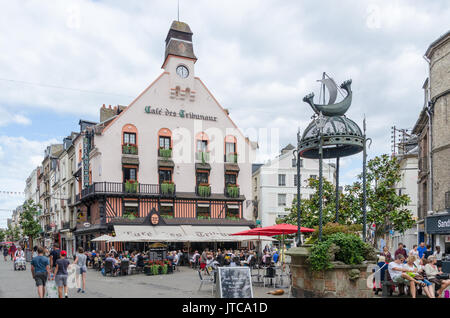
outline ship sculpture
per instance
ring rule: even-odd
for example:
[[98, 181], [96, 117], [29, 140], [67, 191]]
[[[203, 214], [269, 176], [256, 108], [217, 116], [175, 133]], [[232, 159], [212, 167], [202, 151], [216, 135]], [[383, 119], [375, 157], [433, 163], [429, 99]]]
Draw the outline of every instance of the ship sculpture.
[[309, 94], [303, 98], [303, 101], [309, 104], [317, 115], [321, 113], [325, 116], [340, 116], [344, 115], [349, 108], [352, 102], [352, 94], [351, 85], [352, 81], [351, 79], [344, 82], [339, 87], [347, 92], [347, 96], [339, 103], [333, 104], [335, 102], [337, 94], [337, 86], [334, 81], [330, 78], [325, 78], [320, 81], [327, 87], [330, 96], [329, 101], [327, 105], [319, 104], [315, 104], [313, 100], [314, 98], [314, 93]]

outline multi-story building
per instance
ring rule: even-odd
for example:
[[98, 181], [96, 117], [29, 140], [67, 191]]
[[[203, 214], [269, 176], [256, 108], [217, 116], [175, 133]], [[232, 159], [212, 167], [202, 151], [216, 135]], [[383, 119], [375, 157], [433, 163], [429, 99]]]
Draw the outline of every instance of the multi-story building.
[[[413, 136], [400, 144], [398, 153], [395, 155], [399, 161], [401, 174], [401, 180], [395, 185], [399, 195], [406, 194], [409, 196], [410, 200], [409, 204], [405, 208], [410, 211], [414, 220], [418, 222], [418, 190], [417, 183], [419, 171], [418, 164], [418, 140], [417, 136]], [[416, 225], [402, 233], [400, 232], [394, 232], [391, 241], [386, 243], [391, 250], [395, 250], [400, 242], [406, 245], [407, 248], [412, 248], [413, 245], [418, 243], [419, 224]], [[389, 240], [389, 236], [385, 237]]]
[[434, 246], [438, 245], [448, 253], [450, 253], [450, 168], [449, 160], [450, 156], [450, 114], [448, 110], [450, 101], [450, 30], [431, 44], [425, 53], [425, 57], [429, 64], [429, 75], [424, 85], [425, 93], [425, 104], [414, 127], [413, 132], [419, 136], [419, 178], [418, 182], [419, 204], [419, 217], [422, 221], [419, 236], [419, 241], [425, 241]]
[[[292, 203], [297, 196], [297, 163], [293, 153], [294, 147], [290, 144], [281, 150], [281, 154], [276, 158], [258, 167], [254, 171], [252, 176], [253, 180], [253, 196], [257, 206], [257, 216], [254, 217], [259, 220], [262, 227], [270, 226], [276, 224], [276, 219], [284, 217], [290, 213], [286, 210], [292, 206]], [[300, 163], [301, 169], [301, 198], [306, 199], [313, 195], [315, 190], [307, 186], [310, 178], [319, 178], [319, 160], [311, 159], [301, 159]], [[324, 162], [323, 169], [323, 174], [324, 178], [335, 185], [335, 165]], [[269, 242], [263, 242], [264, 245]]]
[[43, 171], [40, 182], [40, 203], [42, 206], [43, 212], [40, 216], [41, 220], [40, 221], [44, 232], [43, 239], [43, 243], [46, 247], [50, 247], [54, 243], [58, 242], [58, 239], [56, 231], [56, 220], [54, 188], [55, 188], [55, 172], [58, 162], [58, 158], [63, 149], [63, 144], [54, 144], [46, 147], [44, 158], [42, 165]]
[[182, 231], [201, 241], [208, 242], [208, 236], [235, 232], [253, 225], [252, 218], [251, 164], [255, 145], [246, 138], [195, 72], [196, 57], [193, 50], [192, 33], [187, 23], [174, 21], [166, 38], [166, 48], [161, 75], [128, 106], [101, 107], [99, 123], [80, 121], [80, 134], [74, 141], [76, 163], [78, 228], [75, 232], [78, 245], [90, 248], [90, 240], [100, 234], [113, 232], [120, 237], [126, 231], [127, 235], [136, 236], [144, 227], [146, 233], [175, 238], [180, 236]]

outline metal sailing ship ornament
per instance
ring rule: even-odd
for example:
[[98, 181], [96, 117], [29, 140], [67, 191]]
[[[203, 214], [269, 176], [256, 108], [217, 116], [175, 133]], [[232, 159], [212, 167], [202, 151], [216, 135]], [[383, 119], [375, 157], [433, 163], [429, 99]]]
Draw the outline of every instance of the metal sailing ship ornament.
[[309, 94], [303, 98], [303, 101], [309, 104], [312, 108], [316, 114], [322, 113], [325, 116], [340, 116], [344, 115], [349, 108], [352, 102], [352, 94], [351, 85], [352, 81], [351, 79], [344, 82], [339, 86], [347, 92], [347, 96], [339, 103], [333, 104], [336, 100], [338, 87], [337, 86], [332, 78], [325, 78], [325, 75], [322, 80], [318, 80], [328, 89], [329, 95], [329, 100], [327, 105], [323, 104], [315, 104], [313, 100], [314, 98], [314, 93]]

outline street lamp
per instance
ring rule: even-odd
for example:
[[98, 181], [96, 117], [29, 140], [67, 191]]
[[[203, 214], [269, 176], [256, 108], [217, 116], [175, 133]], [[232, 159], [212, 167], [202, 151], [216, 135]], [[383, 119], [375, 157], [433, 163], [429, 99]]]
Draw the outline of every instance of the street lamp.
[[322, 114], [321, 111], [315, 120], [319, 135], [319, 242], [322, 238], [322, 225], [323, 203], [323, 130], [327, 120]]
[[369, 148], [372, 142], [372, 139], [366, 137], [366, 120], [364, 116], [363, 125], [363, 240], [366, 241], [366, 237], [367, 209], [367, 198], [366, 181], [366, 177], [367, 163], [366, 165], [367, 157], [367, 142], [369, 142]]
[[301, 205], [300, 207], [301, 201], [301, 183], [300, 166], [301, 162], [299, 150], [301, 141], [300, 128], [298, 128], [297, 137], [297, 148], [293, 152], [294, 159], [296, 160], [297, 172], [297, 225], [298, 229], [297, 234], [297, 246], [300, 246], [302, 244], [301, 237]]

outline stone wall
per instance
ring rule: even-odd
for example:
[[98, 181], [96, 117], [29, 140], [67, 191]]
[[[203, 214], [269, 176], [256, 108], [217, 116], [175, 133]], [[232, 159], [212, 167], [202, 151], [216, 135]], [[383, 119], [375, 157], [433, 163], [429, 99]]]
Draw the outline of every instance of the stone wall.
[[292, 295], [297, 298], [371, 298], [374, 294], [372, 290], [367, 288], [367, 278], [370, 273], [367, 273], [368, 264], [364, 264], [355, 266], [346, 265], [340, 262], [333, 262], [335, 268], [328, 270], [316, 272], [312, 271], [306, 260], [309, 254], [309, 247], [298, 247], [288, 250], [287, 254], [291, 256], [291, 262], [290, 267], [292, 275]]

